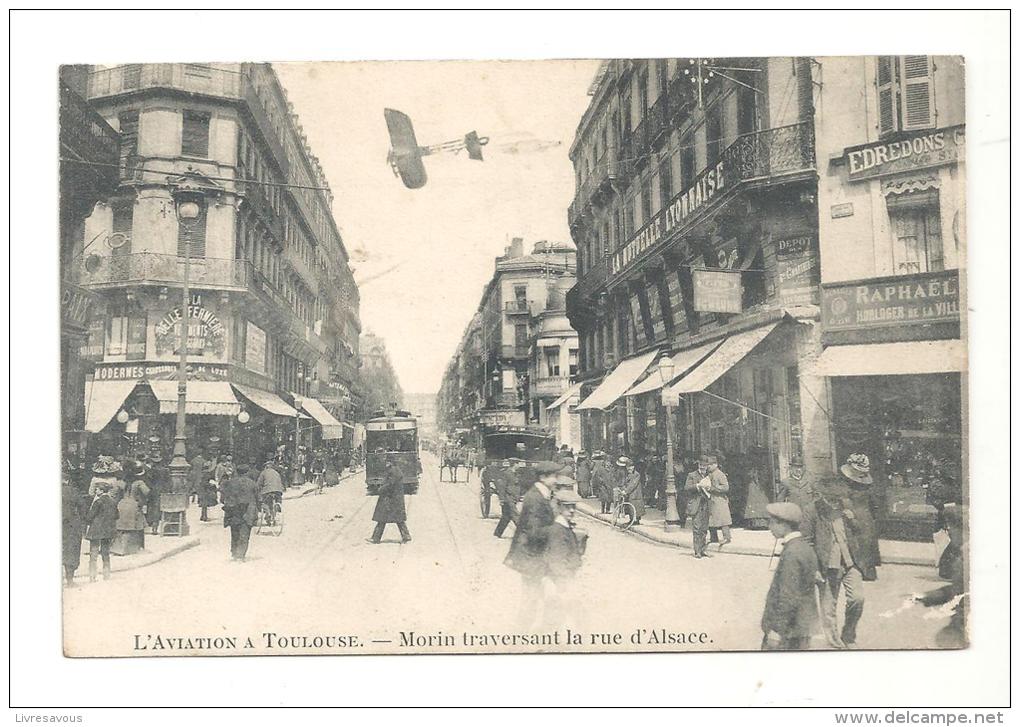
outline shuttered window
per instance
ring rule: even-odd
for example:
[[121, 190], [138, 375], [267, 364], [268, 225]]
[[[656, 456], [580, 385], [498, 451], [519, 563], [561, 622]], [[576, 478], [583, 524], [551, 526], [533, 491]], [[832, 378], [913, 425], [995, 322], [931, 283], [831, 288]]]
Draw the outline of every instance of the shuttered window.
[[893, 243], [893, 271], [897, 276], [944, 270], [944, 258], [940, 214], [939, 196], [937, 190], [927, 190], [922, 192], [888, 196], [887, 200]]
[[134, 177], [134, 168], [137, 164], [138, 136], [138, 125], [139, 115], [137, 111], [129, 111], [119, 114], [118, 123], [120, 135], [120, 174], [122, 179], [128, 179]]
[[930, 56], [903, 56], [901, 60], [902, 128], [906, 130], [929, 128], [934, 127], [935, 121], [934, 96], [932, 82], [932, 62]]
[[111, 237], [110, 244], [112, 256], [119, 256], [129, 254], [131, 250], [131, 242], [134, 206], [134, 199], [128, 200], [118, 200], [111, 203], [112, 218], [111, 225]]
[[936, 125], [936, 114], [933, 83], [934, 65], [931, 56], [880, 56], [877, 60], [876, 84], [878, 97], [879, 133], [883, 135], [895, 132], [931, 128]]
[[189, 111], [184, 111], [183, 116], [182, 139], [182, 156], [208, 157], [209, 147], [209, 130], [210, 118], [209, 114]]
[[200, 205], [200, 214], [196, 219], [185, 222], [178, 222], [178, 256], [182, 257], [187, 254], [188, 244], [190, 240], [190, 258], [205, 258], [207, 210], [205, 206]]

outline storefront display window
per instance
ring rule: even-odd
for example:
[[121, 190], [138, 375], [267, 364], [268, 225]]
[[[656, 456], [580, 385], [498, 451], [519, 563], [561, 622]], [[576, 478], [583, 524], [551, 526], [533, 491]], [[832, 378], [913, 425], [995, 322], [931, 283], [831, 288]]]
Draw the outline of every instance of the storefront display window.
[[891, 536], [916, 537], [923, 528], [933, 525], [944, 502], [959, 502], [962, 495], [962, 464], [960, 378], [957, 373], [876, 377], [845, 377], [833, 379], [833, 403], [837, 416], [837, 458], [842, 460], [855, 451], [867, 454], [871, 460], [873, 476], [884, 504], [884, 530]]

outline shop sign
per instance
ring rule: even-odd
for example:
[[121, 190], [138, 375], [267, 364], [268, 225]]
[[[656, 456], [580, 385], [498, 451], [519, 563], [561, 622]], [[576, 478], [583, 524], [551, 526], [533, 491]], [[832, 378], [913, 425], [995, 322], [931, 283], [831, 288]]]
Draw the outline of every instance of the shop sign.
[[624, 245], [615, 253], [608, 258], [608, 275], [616, 275], [646, 251], [670, 235], [690, 217], [725, 189], [726, 181], [723, 162], [719, 162], [716, 166], [706, 170], [699, 175], [691, 186], [676, 196], [649, 221]]
[[89, 312], [95, 297], [91, 292], [79, 286], [64, 281], [61, 286], [61, 318], [64, 325], [82, 329], [87, 328], [89, 320]]
[[786, 260], [803, 257], [808, 252], [813, 249], [813, 235], [802, 235], [800, 236], [778, 240], [775, 247], [778, 260]]
[[522, 411], [513, 410], [515, 411], [502, 411], [480, 412], [478, 416], [478, 420], [480, 424], [494, 426], [505, 425], [509, 426], [511, 425], [524, 426], [524, 415]]
[[830, 211], [832, 219], [836, 219], [853, 216], [854, 212], [853, 203], [847, 203], [835, 204], [830, 207]]
[[826, 330], [847, 330], [895, 326], [907, 326], [948, 322], [959, 323], [959, 271], [951, 270], [907, 276], [898, 276], [851, 283], [825, 285], [822, 289], [822, 323]]
[[[189, 318], [187, 348], [188, 355], [214, 355], [221, 356], [225, 353], [226, 341], [225, 328], [214, 313], [201, 305], [191, 304], [189, 308]], [[182, 314], [179, 306], [166, 314], [155, 327], [156, 350], [157, 356], [172, 352], [176, 356], [179, 352], [180, 329]]]
[[740, 313], [742, 309], [743, 285], [740, 271], [693, 269], [694, 310], [701, 312]]
[[246, 325], [245, 354], [245, 367], [258, 373], [266, 374], [266, 335], [265, 331], [249, 321]]
[[962, 125], [917, 133], [905, 138], [857, 146], [845, 150], [844, 159], [848, 169], [848, 181], [856, 181], [920, 169], [956, 163], [964, 155], [965, 139], [965, 127]]
[[[93, 378], [97, 381], [149, 379], [154, 380], [172, 380], [177, 378], [178, 366], [174, 363], [143, 363], [137, 364], [123, 363], [121, 364], [102, 364], [95, 367]], [[226, 366], [220, 365], [198, 364], [188, 364], [188, 379], [204, 380], [211, 381], [228, 379], [228, 371]]]

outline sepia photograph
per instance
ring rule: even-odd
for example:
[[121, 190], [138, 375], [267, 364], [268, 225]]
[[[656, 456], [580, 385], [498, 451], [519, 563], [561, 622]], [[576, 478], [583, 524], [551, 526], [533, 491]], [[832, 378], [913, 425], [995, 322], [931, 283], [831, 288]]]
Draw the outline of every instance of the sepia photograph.
[[[110, 673], [201, 665], [197, 685], [237, 663], [287, 674], [321, 656], [354, 670], [369, 657], [460, 655], [459, 670], [497, 655], [633, 655], [670, 655], [675, 670], [723, 669], [737, 651], [765, 674], [824, 663], [831, 676], [882, 663], [880, 653], [929, 652], [930, 668], [952, 672], [975, 643], [971, 615], [1009, 608], [972, 585], [972, 491], [1009, 490], [971, 473], [990, 443], [974, 444], [973, 348], [971, 328], [985, 326], [969, 274], [973, 83], [985, 87], [968, 54], [920, 34], [854, 52], [806, 54], [803, 46], [700, 41], [594, 55], [533, 48], [531, 57], [471, 52], [342, 54], [311, 45], [305, 54], [192, 41], [169, 48], [58, 53], [38, 94], [51, 100], [56, 135], [38, 161], [56, 170], [56, 197], [38, 202], [60, 234], [35, 242], [33, 269], [59, 317], [58, 408], [46, 413], [55, 443], [30, 455], [61, 483], [37, 475], [32, 518], [60, 524], [59, 542], [31, 559], [59, 593], [58, 619], [47, 626], [68, 669], [103, 663]], [[169, 22], [242, 21], [243, 12], [167, 11]], [[245, 20], [267, 28], [275, 14]], [[441, 24], [456, 13], [421, 14]]]
[[[137, 63], [61, 67], [64, 501], [65, 544], [64, 647], [67, 656], [234, 654], [959, 648], [966, 645], [966, 363], [961, 301], [966, 300], [965, 72], [960, 56], [722, 57], [519, 62], [357, 63]], [[361, 203], [339, 210], [326, 169], [345, 165], [366, 181], [343, 195]], [[326, 146], [312, 146], [321, 113], [352, 107]], [[214, 577], [216, 592], [196, 611], [193, 573]], [[109, 603], [157, 599], [161, 608], [124, 615]], [[512, 193], [505, 208], [474, 216]], [[254, 588], [259, 599], [236, 606]]]

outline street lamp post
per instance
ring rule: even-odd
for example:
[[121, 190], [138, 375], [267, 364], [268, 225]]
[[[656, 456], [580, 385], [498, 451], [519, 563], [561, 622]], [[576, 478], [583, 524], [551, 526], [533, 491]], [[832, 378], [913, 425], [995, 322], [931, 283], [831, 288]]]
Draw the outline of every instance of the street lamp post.
[[171, 490], [176, 493], [187, 493], [187, 477], [190, 466], [187, 459], [186, 441], [187, 352], [190, 298], [190, 290], [191, 226], [201, 213], [200, 200], [202, 194], [181, 188], [173, 188], [172, 193], [179, 224], [184, 226], [184, 261], [177, 380], [178, 380], [175, 436], [172, 457], [169, 467], [171, 475]]
[[661, 396], [662, 403], [665, 408], [665, 427], [667, 446], [665, 469], [666, 501], [665, 526], [665, 531], [673, 531], [679, 526], [680, 520], [676, 500], [677, 493], [674, 466], [673, 406], [673, 401], [667, 387], [672, 380], [674, 372], [674, 364], [670, 356], [666, 355], [659, 360], [658, 371], [662, 383]]

